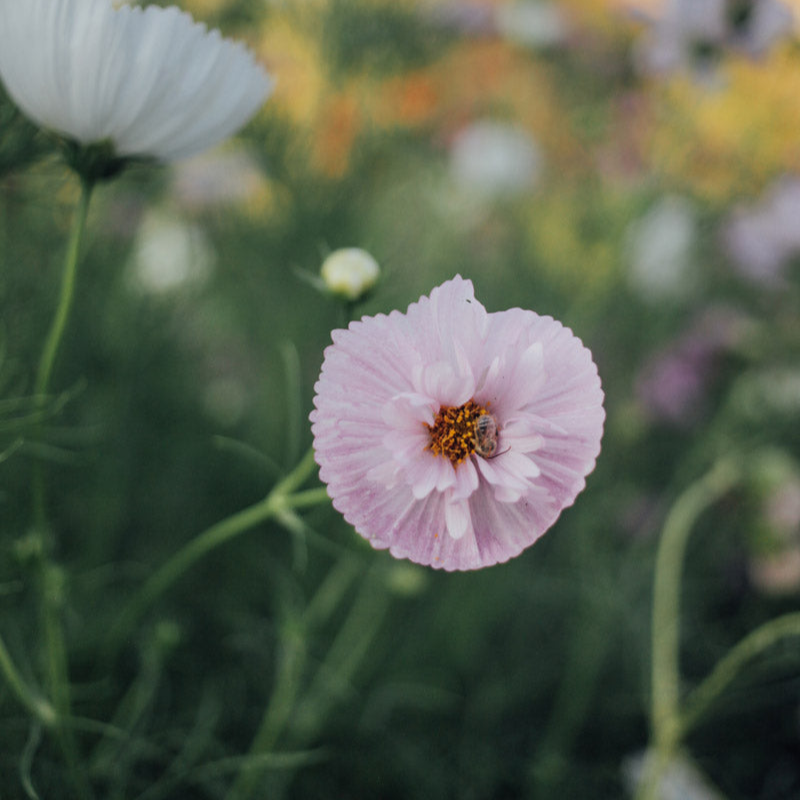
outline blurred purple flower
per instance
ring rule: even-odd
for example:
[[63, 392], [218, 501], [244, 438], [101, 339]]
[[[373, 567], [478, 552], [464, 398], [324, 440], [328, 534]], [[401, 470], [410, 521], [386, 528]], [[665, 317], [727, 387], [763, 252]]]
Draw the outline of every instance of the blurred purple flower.
[[493, 10], [491, 6], [484, 2], [469, 2], [465, 0], [452, 0], [452, 1], [434, 5], [433, 7], [423, 6], [423, 11], [432, 23], [462, 35], [475, 36], [492, 36], [496, 34]]
[[776, 40], [791, 32], [793, 27], [793, 13], [781, 0], [669, 0], [663, 15], [658, 20], [642, 16], [651, 24], [648, 33], [640, 42], [636, 54], [638, 64], [644, 72], [652, 74], [666, 74], [685, 69], [703, 77], [724, 50], [737, 50], [753, 58], [762, 56]]
[[679, 339], [656, 354], [642, 370], [636, 382], [635, 393], [638, 401], [649, 418], [680, 427], [690, 427], [702, 416], [708, 391], [717, 369], [721, 355], [736, 345], [741, 339], [747, 323], [741, 314], [732, 308], [715, 306], [706, 310]]
[[800, 255], [800, 178], [786, 177], [776, 182], [759, 202], [750, 206], [741, 206], [735, 209], [723, 232], [723, 245], [738, 273], [747, 279], [770, 288], [781, 288], [785, 283], [785, 266], [791, 258]]

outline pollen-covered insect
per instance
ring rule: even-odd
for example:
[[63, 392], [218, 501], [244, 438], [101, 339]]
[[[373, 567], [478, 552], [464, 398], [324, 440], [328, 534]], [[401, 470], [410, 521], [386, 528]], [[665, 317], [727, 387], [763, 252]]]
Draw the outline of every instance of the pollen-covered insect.
[[475, 451], [478, 455], [484, 458], [490, 458], [494, 456], [498, 445], [498, 430], [495, 418], [490, 413], [485, 413], [478, 417], [475, 423], [474, 443]]

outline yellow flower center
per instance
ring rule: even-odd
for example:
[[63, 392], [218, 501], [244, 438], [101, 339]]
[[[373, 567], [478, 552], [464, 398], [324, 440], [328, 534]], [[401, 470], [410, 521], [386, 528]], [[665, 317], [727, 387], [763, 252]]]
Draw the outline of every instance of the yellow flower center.
[[441, 407], [432, 425], [426, 425], [430, 434], [430, 441], [427, 447], [435, 456], [443, 455], [450, 459], [455, 468], [476, 451], [476, 423], [479, 417], [489, 413], [487, 409], [471, 400], [467, 402], [459, 407]]

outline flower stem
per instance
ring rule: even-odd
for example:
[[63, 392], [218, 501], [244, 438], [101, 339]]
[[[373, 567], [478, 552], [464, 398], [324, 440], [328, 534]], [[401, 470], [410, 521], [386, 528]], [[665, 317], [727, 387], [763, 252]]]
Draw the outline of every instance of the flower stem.
[[[80, 195], [74, 216], [63, 268], [58, 305], [45, 342], [38, 366], [34, 389], [37, 408], [41, 409], [45, 402], [55, 361], [71, 310], [77, 275], [78, 256], [82, 239], [85, 231], [91, 197], [94, 184], [82, 178]], [[33, 484], [33, 496], [34, 524], [39, 536], [43, 538], [47, 525], [45, 497], [44, 476], [42, 465], [38, 462], [34, 465]]]
[[[293, 668], [283, 682], [279, 674], [260, 727], [250, 747], [250, 759], [268, 754], [282, 732], [290, 749], [305, 748], [319, 733], [330, 712], [348, 691], [352, 678], [373, 645], [389, 607], [390, 599], [382, 584], [382, 572], [379, 563], [366, 575], [349, 611], [322, 661], [318, 665], [304, 692], [300, 693], [300, 669], [305, 663], [305, 650], [290, 653], [294, 660], [283, 664], [284, 668]], [[279, 800], [284, 797], [294, 776], [294, 770], [289, 769], [268, 775], [263, 769], [241, 770], [225, 800], [248, 800], [256, 796]], [[351, 570], [352, 564], [346, 562], [331, 575], [331, 583], [320, 588], [320, 595], [308, 606], [323, 613], [316, 621], [323, 622], [342, 596], [354, 576]], [[305, 623], [310, 622], [316, 615], [306, 614]]]
[[[41, 627], [47, 663], [47, 683], [56, 719], [51, 724], [62, 751], [76, 796], [82, 798], [91, 798], [91, 791], [86, 776], [79, 765], [78, 750], [72, 729], [63, 723], [71, 716], [71, 689], [69, 680], [67, 650], [61, 621], [62, 599], [62, 574], [50, 557], [49, 527], [46, 510], [44, 469], [41, 461], [34, 464], [32, 479], [33, 527], [31, 534], [35, 556], [34, 565], [39, 588]], [[40, 357], [35, 383], [35, 400], [38, 411], [44, 406], [56, 357], [65, 331], [73, 300], [77, 274], [78, 256], [85, 229], [94, 182], [82, 180], [79, 200], [74, 216], [63, 268], [58, 305]]]
[[275, 744], [294, 710], [300, 690], [307, 657], [306, 643], [303, 629], [290, 623], [284, 625], [280, 633], [281, 644], [276, 676], [273, 688], [258, 729], [248, 751], [246, 766], [240, 769], [228, 794], [230, 800], [243, 800], [251, 796], [257, 786], [263, 785], [265, 770], [257, 768], [258, 757], [272, 753]]
[[745, 664], [784, 638], [793, 637], [800, 637], [800, 611], [781, 616], [762, 625], [748, 634], [719, 661], [711, 673], [687, 698], [680, 721], [681, 732], [685, 734], [693, 727], [715, 700], [735, 678]]
[[358, 576], [361, 569], [360, 561], [346, 553], [331, 570], [311, 600], [300, 618], [287, 620], [279, 629], [280, 655], [275, 681], [258, 729], [249, 748], [247, 759], [248, 768], [241, 769], [227, 796], [229, 800], [245, 800], [253, 795], [256, 787], [263, 785], [265, 769], [256, 769], [259, 759], [271, 754], [282, 733], [295, 713], [307, 659], [307, 640], [310, 633], [325, 622], [338, 606], [347, 591]]
[[0, 671], [10, 691], [16, 698], [29, 712], [35, 718], [45, 727], [53, 727], [57, 720], [57, 715], [55, 710], [49, 702], [43, 698], [37, 696], [27, 685], [18, 672], [4, 643], [0, 637]]
[[69, 316], [76, 282], [78, 254], [85, 229], [89, 206], [94, 183], [86, 180], [81, 180], [81, 192], [74, 218], [65, 260], [58, 307], [50, 328], [39, 364], [35, 386], [36, 395], [40, 397], [46, 393], [58, 350]]
[[675, 501], [665, 522], [656, 559], [652, 615], [651, 714], [651, 744], [655, 751], [646, 768], [644, 778], [637, 794], [638, 800], [655, 800], [663, 773], [678, 747], [681, 733], [679, 704], [680, 682], [680, 594], [682, 565], [688, 538], [694, 524], [702, 512], [726, 493], [739, 478], [739, 471], [730, 460], [721, 460], [704, 476], [691, 486]]
[[114, 656], [146, 610], [191, 568], [199, 560], [223, 544], [287, 509], [305, 507], [326, 501], [328, 497], [324, 489], [313, 489], [300, 492], [295, 491], [312, 473], [315, 466], [312, 449], [307, 454], [287, 476], [277, 484], [265, 498], [208, 528], [178, 551], [155, 572], [141, 587], [116, 621], [109, 635], [106, 652], [107, 657]]

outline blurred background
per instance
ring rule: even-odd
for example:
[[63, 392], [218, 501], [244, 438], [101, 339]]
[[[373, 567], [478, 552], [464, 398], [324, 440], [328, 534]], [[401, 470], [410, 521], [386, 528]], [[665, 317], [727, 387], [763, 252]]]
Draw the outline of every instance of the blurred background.
[[[52, 384], [65, 392], [42, 437], [32, 437], [24, 405], [53, 310], [67, 233], [79, 187], [51, 147], [1, 96], [0, 119], [0, 627], [19, 669], [34, 684], [41, 669], [37, 624], [25, 571], [31, 464], [45, 458], [51, 479], [75, 709], [84, 754], [101, 798], [224, 798], [269, 707], [270, 742], [252, 798], [509, 799], [626, 797], [647, 737], [653, 561], [663, 521], [677, 495], [728, 453], [748, 464], [748, 478], [703, 516], [690, 540], [682, 590], [682, 670], [687, 686], [695, 685], [748, 630], [800, 606], [800, 53], [794, 19], [800, 3], [585, 0], [183, 0], [180, 7], [252, 47], [276, 79], [276, 93], [242, 135], [213, 151], [167, 168], [135, 167], [94, 195], [75, 308]], [[98, 657], [106, 632], [145, 577], [205, 528], [261, 498], [311, 445], [308, 415], [325, 346], [349, 317], [401, 309], [456, 273], [471, 279], [489, 312], [519, 306], [561, 319], [592, 350], [603, 382], [608, 416], [602, 454], [583, 494], [538, 544], [505, 565], [460, 575], [436, 572], [372, 551], [329, 506], [304, 513], [305, 526], [262, 525], [216, 551], [186, 574], [139, 624], [122, 657], [109, 666]], [[800, 797], [800, 647], [778, 646], [748, 666], [690, 736], [680, 799], [787, 800]], [[0, 798], [60, 797], [60, 757], [3, 687], [0, 691]], [[380, 284], [351, 309], [319, 291], [314, 280], [327, 253], [349, 245], [367, 249], [382, 266]]]

